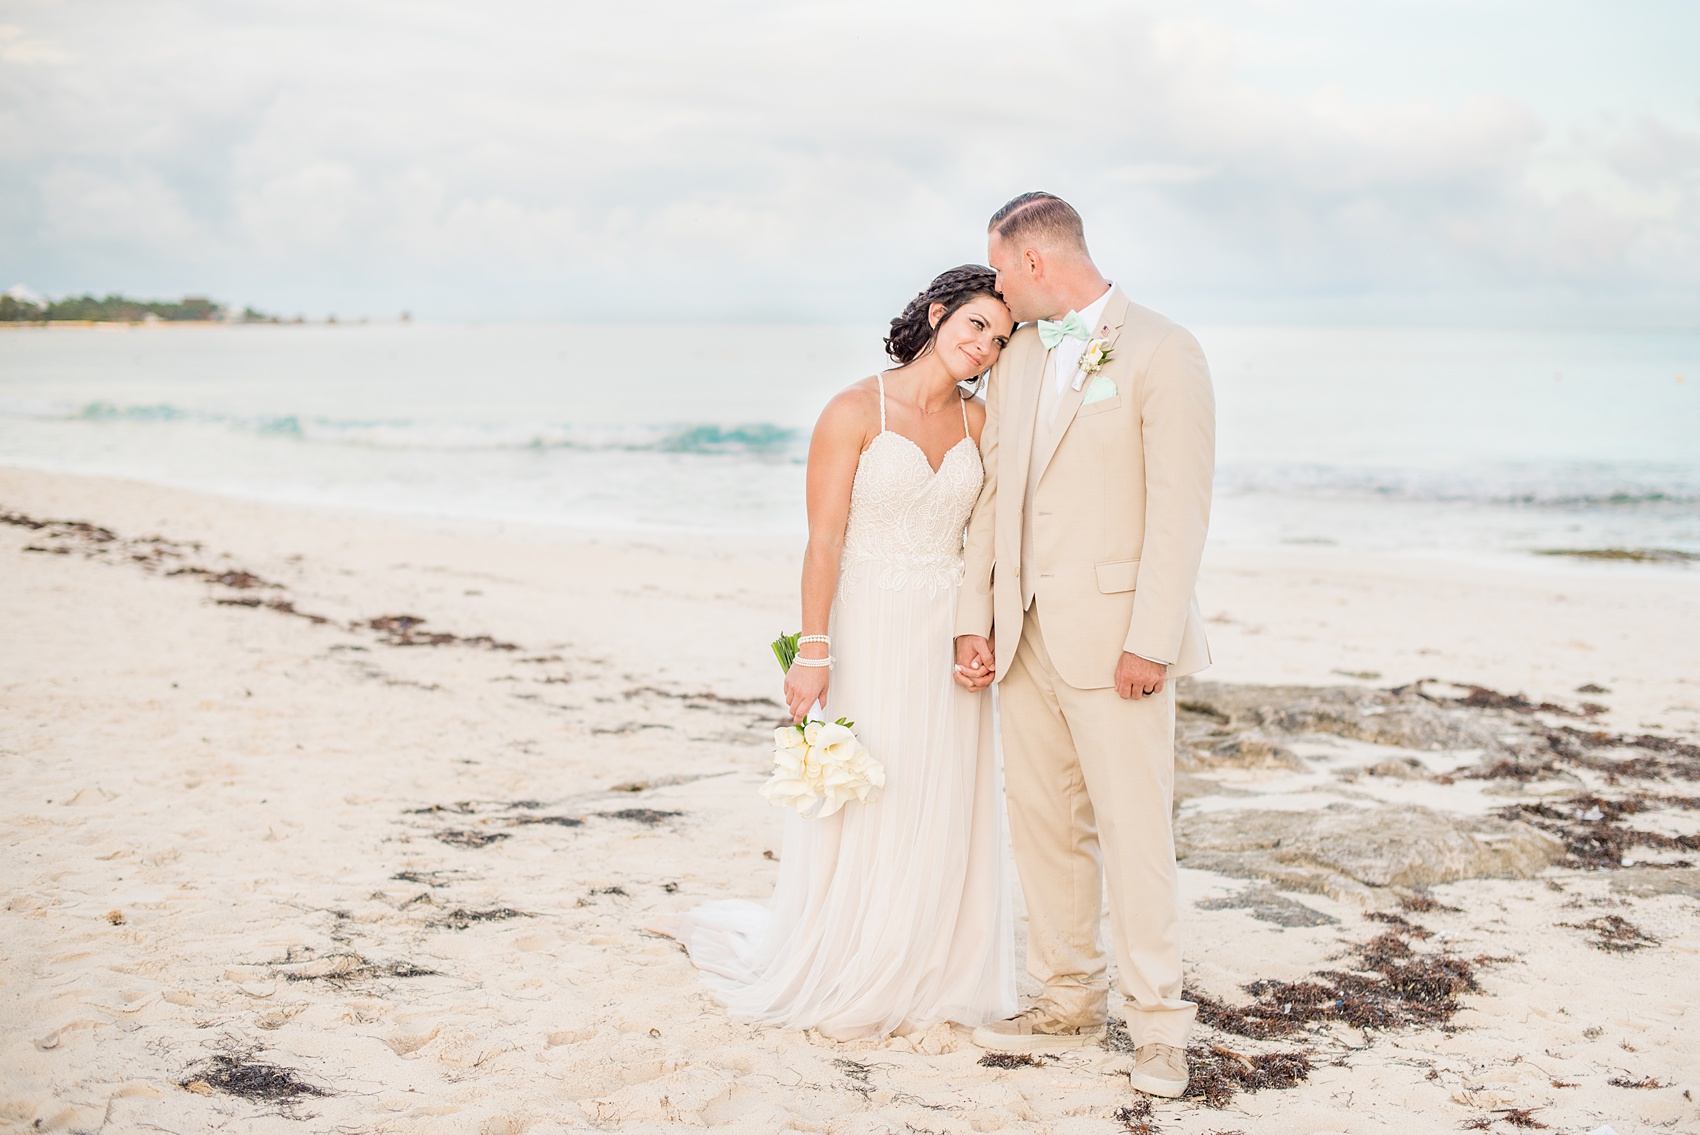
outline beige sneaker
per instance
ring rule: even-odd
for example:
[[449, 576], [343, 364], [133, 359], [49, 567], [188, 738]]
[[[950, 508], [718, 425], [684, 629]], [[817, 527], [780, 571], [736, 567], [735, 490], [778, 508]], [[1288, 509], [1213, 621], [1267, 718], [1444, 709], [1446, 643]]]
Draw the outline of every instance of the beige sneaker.
[[1131, 1086], [1138, 1091], [1165, 1098], [1175, 1098], [1181, 1096], [1187, 1088], [1190, 1079], [1184, 1048], [1162, 1043], [1150, 1043], [1137, 1048], [1134, 1068], [1129, 1074]]
[[1035, 1006], [1007, 1019], [978, 1027], [972, 1035], [972, 1042], [979, 1047], [996, 1051], [1026, 1053], [1082, 1048], [1097, 1043], [1104, 1037], [1104, 1027], [1081, 1029], [1065, 1026]]

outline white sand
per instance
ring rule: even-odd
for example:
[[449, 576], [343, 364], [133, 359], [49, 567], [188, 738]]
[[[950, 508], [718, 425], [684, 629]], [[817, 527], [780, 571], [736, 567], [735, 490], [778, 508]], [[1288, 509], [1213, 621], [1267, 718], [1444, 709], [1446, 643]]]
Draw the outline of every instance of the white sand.
[[[21, 1130], [524, 1132], [706, 1125], [741, 1132], [1119, 1132], [1128, 1057], [1096, 1049], [1041, 1068], [985, 1069], [960, 1030], [854, 1046], [727, 1021], [674, 944], [640, 931], [650, 915], [718, 895], [765, 896], [780, 819], [757, 795], [775, 706], [732, 702], [774, 696], [778, 677], [765, 643], [794, 622], [796, 547], [685, 536], [619, 537], [346, 515], [259, 505], [125, 483], [0, 469], [0, 511], [102, 524], [128, 539], [155, 535], [203, 546], [164, 565], [246, 570], [286, 588], [237, 591], [106, 555], [24, 553], [42, 534], [0, 524], [0, 834], [6, 848], [0, 898], [0, 1127]], [[1529, 1108], [1554, 1131], [1700, 1130], [1695, 1055], [1700, 1049], [1700, 906], [1686, 895], [1628, 896], [1610, 877], [1552, 870], [1541, 880], [1457, 882], [1435, 892], [1463, 912], [1414, 915], [1465, 955], [1504, 955], [1448, 1031], [1323, 1032], [1308, 1084], [1238, 1096], [1221, 1112], [1191, 1101], [1158, 1104], [1152, 1118], [1164, 1133], [1448, 1131], [1503, 1108]], [[1700, 732], [1700, 572], [1539, 562], [1488, 568], [1435, 559], [1379, 559], [1313, 550], [1211, 555], [1201, 589], [1221, 681], [1256, 683], [1399, 683], [1430, 676], [1574, 703], [1585, 682], [1609, 688], [1609, 728]], [[1230, 908], [1189, 912], [1191, 981], [1228, 1000], [1245, 981], [1323, 970], [1381, 929], [1353, 905], [1296, 895], [1337, 924], [1284, 929]], [[218, 1054], [250, 1053], [332, 1094], [259, 1104], [193, 1082]], [[519, 644], [514, 652], [462, 645], [396, 647], [348, 623], [396, 613], [427, 617], [425, 628]], [[1662, 943], [1634, 954], [1604, 954], [1562, 923], [1622, 912]], [[1326, 788], [1299, 773], [1238, 772], [1224, 786], [1295, 806]], [[1239, 892], [1246, 882], [1184, 869], [1189, 901]], [[280, 595], [329, 624], [214, 601]], [[453, 928], [453, 913], [506, 909], [525, 915]], [[637, 808], [681, 812], [651, 824], [599, 814]], [[507, 837], [479, 848], [441, 842], [449, 831]], [[436, 970], [416, 977], [358, 968], [364, 962]], [[1669, 1086], [1629, 1090], [1607, 1081], [1648, 1077]], [[1480, 789], [1459, 784], [1458, 808], [1478, 808]], [[515, 817], [583, 819], [581, 826], [512, 822]]]

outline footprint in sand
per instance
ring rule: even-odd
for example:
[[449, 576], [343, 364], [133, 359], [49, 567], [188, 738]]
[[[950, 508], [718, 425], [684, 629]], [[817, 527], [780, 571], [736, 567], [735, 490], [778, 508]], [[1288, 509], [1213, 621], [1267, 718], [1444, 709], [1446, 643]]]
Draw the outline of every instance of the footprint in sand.
[[434, 1027], [429, 1032], [417, 1033], [398, 1033], [385, 1039], [384, 1043], [399, 1056], [407, 1056], [428, 1044], [438, 1036], [441, 1031], [440, 1027]]
[[549, 1046], [553, 1047], [580, 1043], [594, 1038], [598, 1031], [594, 1026], [581, 1028], [557, 1030], [548, 1033], [546, 1039]]

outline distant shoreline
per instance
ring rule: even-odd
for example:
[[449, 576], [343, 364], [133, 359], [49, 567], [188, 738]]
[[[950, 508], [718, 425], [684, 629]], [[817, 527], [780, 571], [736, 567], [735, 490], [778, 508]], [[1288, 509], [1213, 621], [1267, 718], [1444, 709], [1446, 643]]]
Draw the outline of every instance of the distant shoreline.
[[[221, 320], [189, 321], [144, 321], [43, 320], [30, 322], [18, 321], [0, 322], [0, 330], [21, 330], [25, 329], [48, 330], [63, 328], [144, 328], [148, 329], [165, 328], [199, 328], [260, 325], [251, 323], [234, 323]], [[284, 324], [268, 323], [270, 327]]]
[[248, 327], [322, 327], [407, 326], [412, 324], [412, 320], [387, 320], [379, 321], [363, 320], [202, 320], [112, 321], [80, 320], [22, 321], [0, 321], [0, 331], [28, 330], [83, 329], [198, 329]]
[[[197, 326], [241, 324], [304, 325], [309, 322], [304, 313], [288, 318], [255, 309], [251, 304], [238, 308], [195, 294], [173, 301], [137, 299], [114, 293], [101, 298], [90, 294], [50, 300], [20, 284], [0, 294], [0, 326], [67, 326], [104, 327], [167, 324]], [[328, 313], [322, 323], [330, 325], [343, 323], [334, 313]], [[411, 323], [411, 312], [401, 311], [398, 322]], [[363, 315], [345, 322], [366, 323], [371, 317]]]

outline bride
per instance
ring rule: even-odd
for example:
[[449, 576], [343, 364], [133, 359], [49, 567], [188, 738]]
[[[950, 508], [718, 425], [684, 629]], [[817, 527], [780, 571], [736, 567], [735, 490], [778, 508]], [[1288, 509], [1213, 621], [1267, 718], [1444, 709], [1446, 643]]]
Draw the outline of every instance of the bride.
[[885, 346], [897, 367], [857, 382], [829, 401], [811, 437], [807, 474], [808, 540], [802, 577], [802, 649], [785, 679], [785, 699], [797, 722], [819, 701], [828, 720], [846, 716], [887, 774], [882, 794], [815, 821], [788, 812], [778, 880], [769, 904], [725, 899], [658, 920], [651, 928], [679, 940], [733, 1016], [794, 1029], [815, 1028], [834, 1040], [907, 1033], [949, 1020], [972, 1026], [1010, 1016], [1016, 1008], [1011, 907], [1003, 866], [1003, 819], [989, 698], [969, 691], [991, 683], [990, 671], [970, 671], [953, 681], [953, 622], [962, 569], [963, 533], [984, 476], [977, 444], [986, 409], [958, 388], [990, 368], [1014, 328], [989, 268], [964, 265], [941, 274], [894, 319]]

